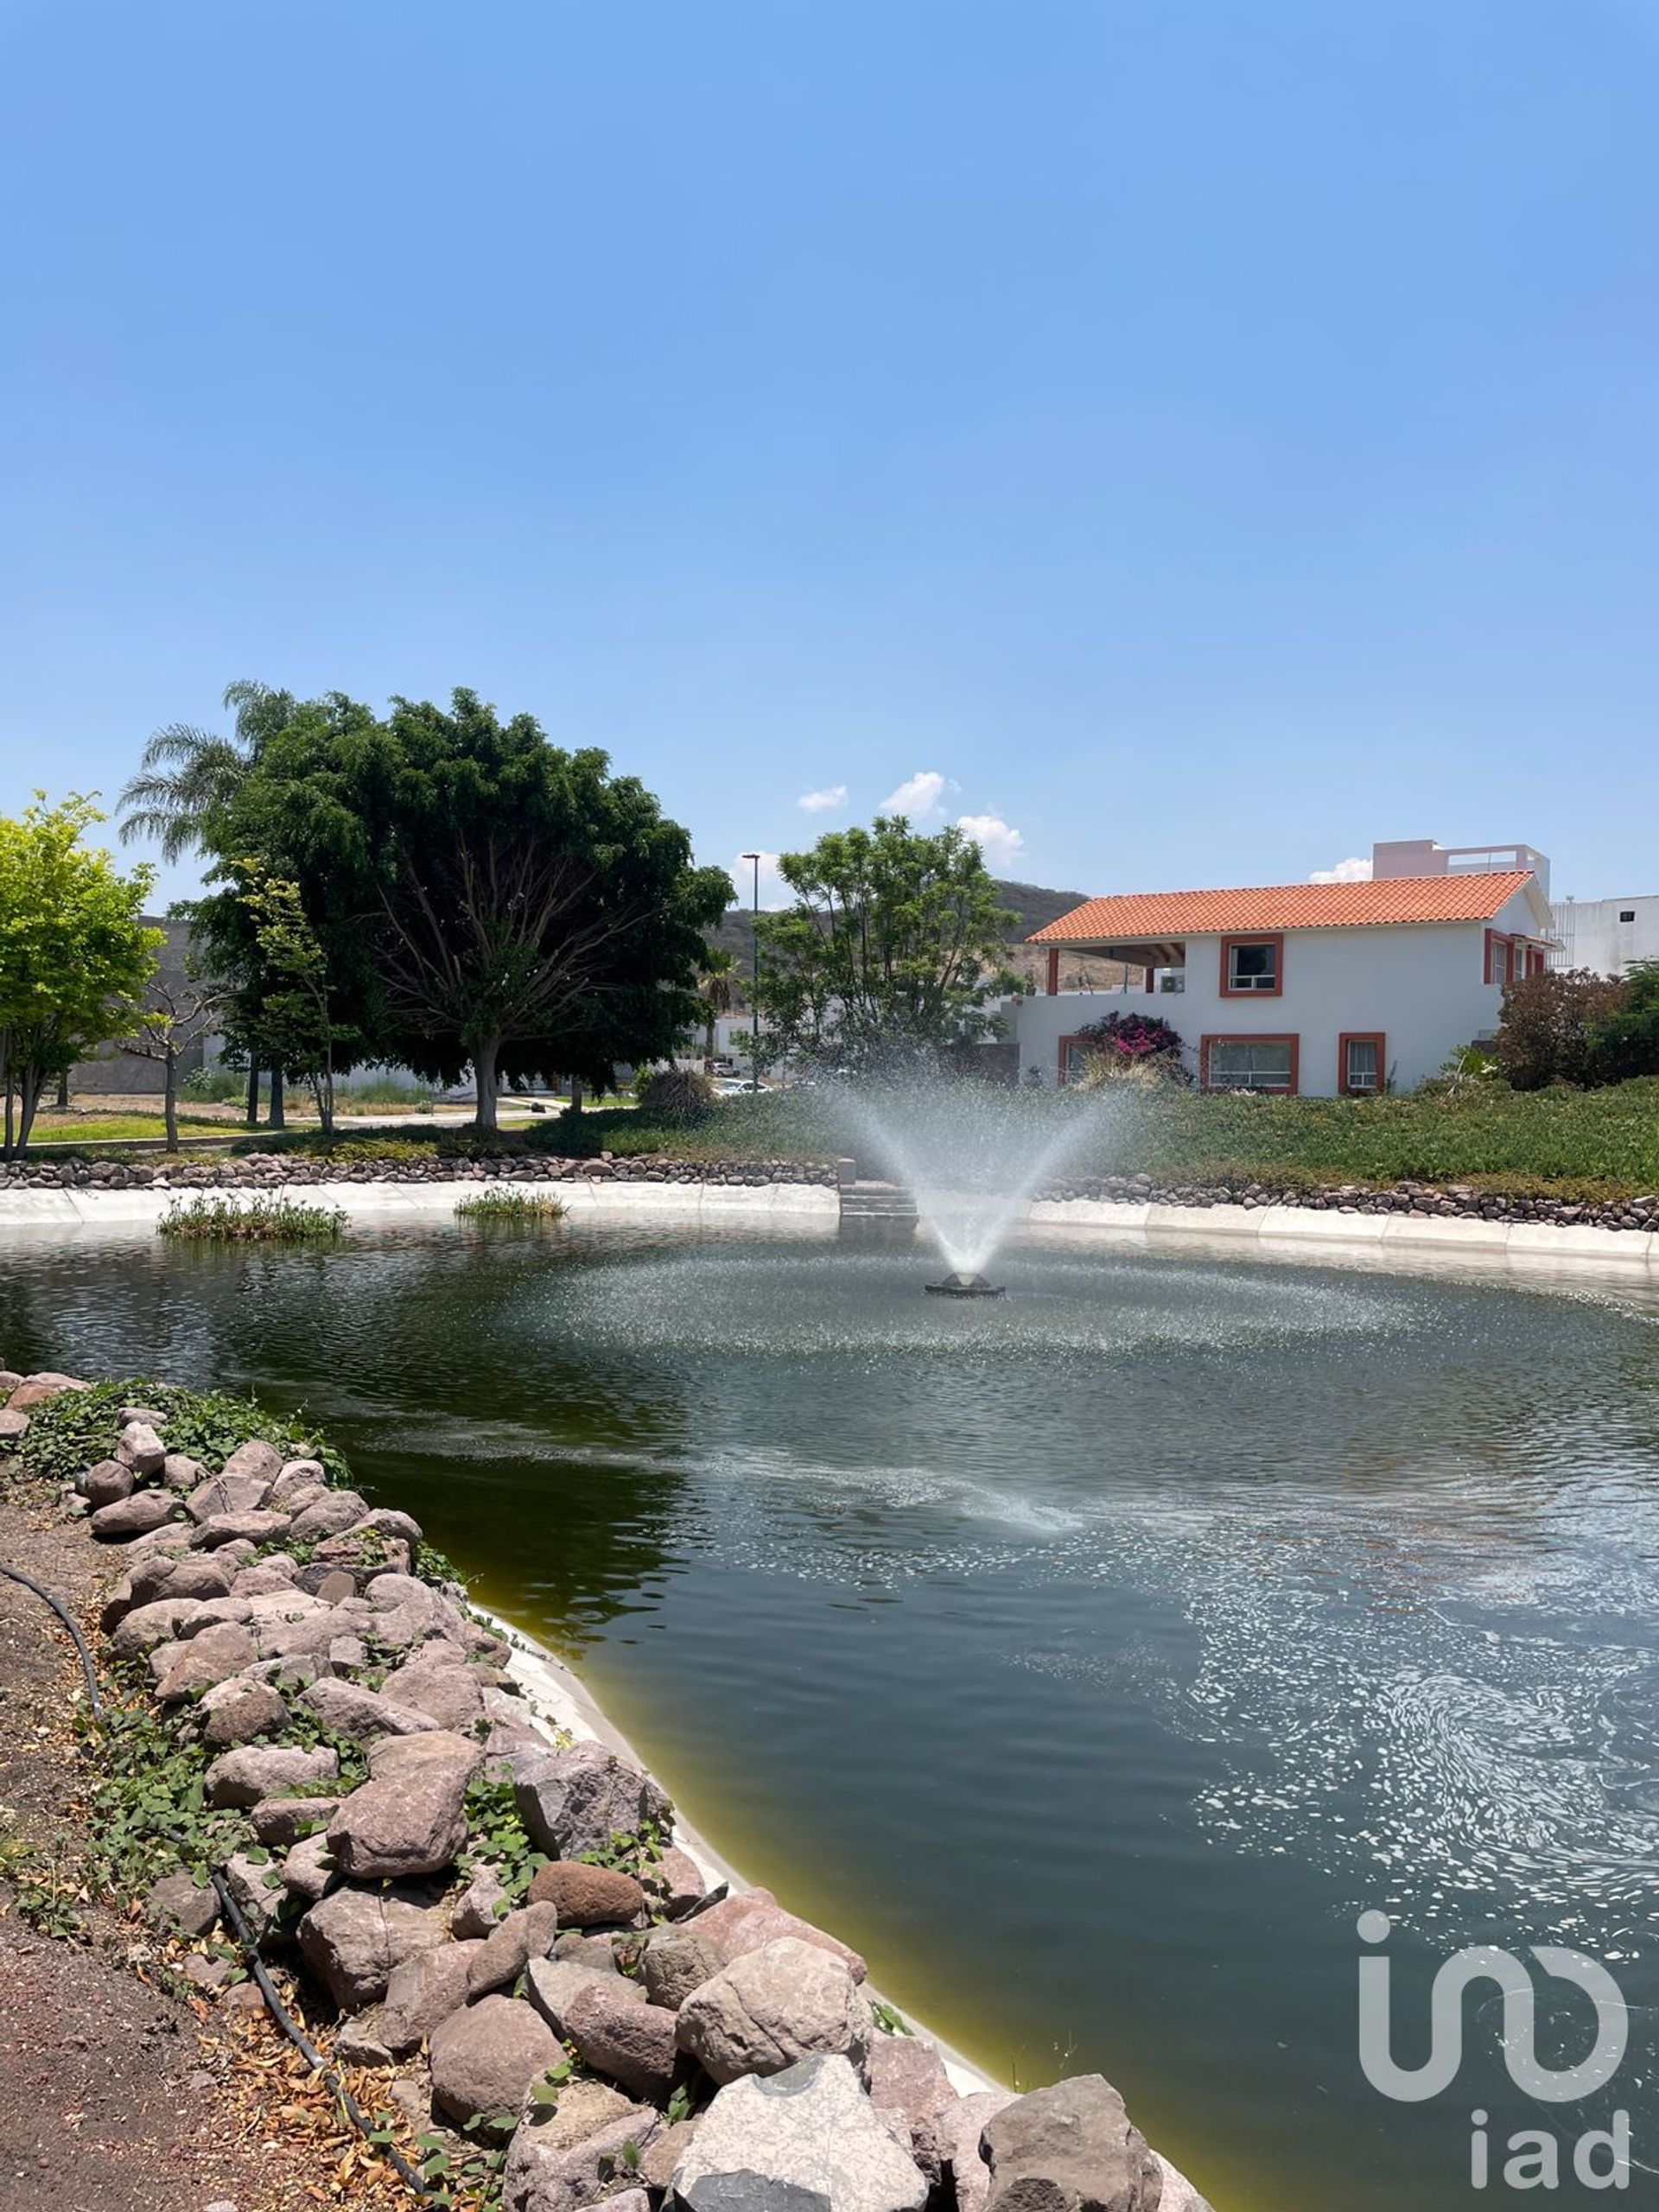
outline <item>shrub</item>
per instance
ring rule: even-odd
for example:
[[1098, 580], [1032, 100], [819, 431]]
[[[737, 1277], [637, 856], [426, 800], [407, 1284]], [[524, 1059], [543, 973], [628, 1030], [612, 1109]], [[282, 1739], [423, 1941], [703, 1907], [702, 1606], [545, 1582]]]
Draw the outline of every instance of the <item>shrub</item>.
[[158, 1235], [189, 1242], [252, 1242], [292, 1243], [332, 1243], [337, 1242], [347, 1222], [344, 1210], [257, 1193], [241, 1198], [203, 1193], [186, 1203], [175, 1205], [157, 1224]]
[[553, 1222], [563, 1218], [568, 1210], [562, 1200], [550, 1193], [525, 1190], [497, 1188], [470, 1194], [459, 1199], [454, 1209], [457, 1217], [488, 1224]]
[[1659, 1075], [1659, 960], [1633, 963], [1624, 981], [1621, 1004], [1598, 1021], [1592, 1034], [1593, 1051], [1604, 1081], [1617, 1082]]
[[419, 1160], [436, 1160], [440, 1154], [436, 1141], [428, 1138], [400, 1141], [391, 1135], [384, 1139], [372, 1137], [351, 1139], [319, 1147], [320, 1155], [341, 1165], [363, 1164], [397, 1164]]
[[1182, 1059], [1182, 1039], [1171, 1024], [1154, 1015], [1116, 1011], [1076, 1033], [1092, 1064], [1081, 1079], [1086, 1085], [1129, 1072], [1184, 1082], [1188, 1080]]
[[186, 1077], [181, 1086], [181, 1096], [195, 1102], [227, 1103], [245, 1098], [248, 1081], [247, 1074], [221, 1066], [199, 1069]]
[[1531, 976], [1510, 983], [1504, 991], [1495, 1053], [1500, 1068], [1516, 1090], [1529, 1090], [1561, 1083], [1584, 1087], [1608, 1080], [1605, 1062], [1597, 1034], [1624, 1004], [1626, 988], [1621, 982], [1580, 969]]
[[713, 1106], [715, 1096], [713, 1084], [702, 1071], [667, 1067], [642, 1074], [636, 1084], [636, 1095], [639, 1109], [663, 1120], [690, 1122], [701, 1119]]

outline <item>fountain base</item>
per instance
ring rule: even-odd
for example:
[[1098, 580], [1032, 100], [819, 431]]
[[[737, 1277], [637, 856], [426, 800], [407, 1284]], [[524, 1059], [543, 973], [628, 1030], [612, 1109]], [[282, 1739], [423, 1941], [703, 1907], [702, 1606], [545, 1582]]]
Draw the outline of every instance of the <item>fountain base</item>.
[[981, 1274], [953, 1273], [942, 1281], [924, 1286], [927, 1294], [962, 1299], [985, 1298], [999, 1298], [1005, 1294], [1005, 1287], [993, 1285]]

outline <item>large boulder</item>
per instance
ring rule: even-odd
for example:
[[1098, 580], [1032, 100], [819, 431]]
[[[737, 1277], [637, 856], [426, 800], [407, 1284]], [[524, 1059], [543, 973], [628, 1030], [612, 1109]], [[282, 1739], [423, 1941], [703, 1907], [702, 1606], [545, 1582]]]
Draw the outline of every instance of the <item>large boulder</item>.
[[873, 2028], [869, 2008], [847, 1965], [819, 1947], [787, 1936], [738, 1958], [683, 1999], [677, 2016], [678, 2042], [718, 2083], [728, 2083], [747, 2074], [773, 2075], [810, 2056], [835, 2054], [844, 2056], [861, 2072], [867, 2062]]
[[116, 1456], [131, 1469], [135, 1476], [143, 1482], [161, 1475], [167, 1452], [160, 1435], [148, 1420], [131, 1420], [121, 1427]]
[[11, 1411], [27, 1412], [67, 1390], [84, 1390], [91, 1387], [86, 1381], [52, 1370], [42, 1370], [29, 1376], [13, 1389], [7, 1402]]
[[526, 1996], [560, 2037], [568, 2034], [571, 2007], [583, 1991], [596, 1981], [616, 1986], [626, 2001], [645, 2005], [645, 1990], [616, 1973], [613, 1964], [608, 1970], [575, 1960], [557, 1957], [530, 1961], [526, 1969]]
[[405, 1960], [447, 1942], [447, 1929], [436, 1892], [420, 1884], [383, 1888], [338, 1887], [305, 1914], [296, 1930], [302, 1955], [342, 2011], [355, 2012], [385, 1997], [392, 1971]]
[[337, 1796], [321, 1794], [267, 1796], [251, 1808], [251, 1824], [260, 1842], [270, 1848], [285, 1851], [305, 1838], [320, 1834], [327, 1846], [327, 1831], [340, 1801]]
[[429, 2049], [434, 2099], [442, 2109], [462, 2126], [480, 2118], [503, 2133], [517, 2123], [520, 2108], [531, 2086], [564, 2057], [560, 2042], [532, 2005], [509, 1997], [493, 1994], [448, 2016], [432, 2034]]
[[214, 1516], [199, 1524], [192, 1540], [194, 1548], [206, 1551], [246, 1544], [256, 1549], [285, 1533], [289, 1524], [285, 1515], [264, 1510], [248, 1510]]
[[[209, 1689], [201, 1700], [201, 1731], [203, 1742], [216, 1751], [283, 1733], [290, 1718], [284, 1700], [271, 1683], [238, 1674]], [[197, 1648], [194, 1643], [185, 1648], [188, 1652]]]
[[673, 2202], [686, 2212], [920, 2212], [930, 2193], [927, 2177], [899, 2145], [865, 2094], [849, 2062], [839, 2055], [809, 2057], [770, 2077], [747, 2076], [721, 2088], [705, 2113], [673, 2177]]
[[206, 1606], [200, 1599], [162, 1598], [131, 1606], [126, 1611], [110, 1637], [111, 1649], [117, 1657], [126, 1660], [137, 1660], [161, 1644], [175, 1640], [182, 1625], [203, 1614]]
[[647, 1939], [641, 1961], [642, 1977], [650, 2004], [675, 2012], [692, 1993], [720, 1973], [729, 1962], [721, 1948], [694, 1928], [668, 1928], [655, 1929]]
[[[92, 1510], [97, 1510], [130, 1497], [136, 1486], [134, 1473], [129, 1466], [113, 1459], [105, 1459], [94, 1464], [78, 1479], [76, 1487]], [[25, 1421], [28, 1416], [18, 1416]]]
[[347, 1530], [362, 1519], [368, 1510], [366, 1502], [353, 1490], [328, 1491], [294, 1511], [289, 1531], [294, 1540], [312, 1543]]
[[199, 1525], [221, 1517], [254, 1512], [265, 1505], [270, 1484], [257, 1475], [226, 1473], [204, 1479], [188, 1494], [184, 1502], [192, 1519]]
[[402, 1878], [435, 1872], [450, 1865], [467, 1838], [464, 1798], [468, 1783], [482, 1759], [480, 1747], [448, 1731], [436, 1731], [408, 1736], [383, 1738], [369, 1751], [370, 1780], [343, 1800], [328, 1829], [330, 1846], [343, 1872], [351, 1879]]
[[425, 1713], [356, 1683], [325, 1675], [308, 1686], [303, 1699], [329, 1731], [366, 1746], [386, 1736], [404, 1736], [433, 1732], [438, 1725]]
[[652, 1880], [652, 1890], [668, 1919], [680, 1918], [702, 1902], [708, 1891], [708, 1882], [696, 1860], [682, 1848], [671, 1845], [663, 1852]]
[[144, 1604], [161, 1597], [195, 1599], [205, 1603], [231, 1596], [232, 1580], [231, 1567], [219, 1558], [193, 1554], [180, 1558], [156, 1552], [136, 1562], [130, 1573], [130, 1595], [134, 1605]]
[[260, 1477], [269, 1484], [274, 1482], [283, 1465], [282, 1456], [271, 1444], [263, 1440], [251, 1440], [236, 1448], [223, 1463], [222, 1472], [228, 1477], [250, 1475]]
[[326, 1834], [318, 1834], [297, 1841], [288, 1851], [283, 1863], [282, 1878], [286, 1891], [307, 1905], [314, 1905], [322, 1900], [336, 1885], [340, 1877], [327, 1850]]
[[301, 1492], [327, 1489], [327, 1477], [320, 1462], [308, 1458], [283, 1463], [271, 1484], [269, 1503], [283, 1510], [292, 1511], [296, 1509], [293, 1502]]
[[983, 2129], [982, 2144], [993, 2178], [987, 2212], [1157, 2212], [1163, 2184], [1160, 2163], [1138, 2130], [1128, 2121], [1122, 2097], [1101, 2075], [1077, 2075], [1017, 2099], [993, 2117]]
[[990, 2120], [1016, 2100], [1014, 2092], [997, 2089], [974, 2093], [940, 2107], [926, 2127], [925, 2145], [918, 2153], [918, 2163], [939, 2176], [945, 2185], [954, 2187], [957, 2212], [984, 2212], [993, 2183], [982, 2144], [982, 2132]]
[[419, 1649], [386, 1677], [383, 1691], [388, 1699], [427, 1715], [435, 1725], [461, 1732], [472, 1733], [484, 1715], [484, 1685], [477, 1671], [454, 1646], [441, 1643]]
[[507, 2212], [584, 2212], [584, 2208], [621, 2202], [607, 2193], [620, 2170], [625, 2170], [628, 2156], [647, 2153], [664, 2128], [659, 2115], [645, 2107], [628, 2106], [601, 2120], [601, 2108], [591, 2093], [601, 2084], [574, 2084], [561, 2095], [556, 2110], [530, 2115], [513, 2134], [503, 2171], [503, 2202]]
[[733, 1959], [785, 1936], [792, 1937], [823, 1948], [845, 1963], [857, 1980], [863, 1981], [868, 1971], [865, 1959], [835, 1936], [794, 1915], [779, 1904], [772, 1892], [758, 1887], [730, 1896], [696, 1916], [699, 1930], [715, 1941]]
[[639, 1835], [648, 1823], [664, 1827], [671, 1818], [671, 1803], [658, 1784], [597, 1742], [583, 1742], [567, 1748], [531, 1754], [518, 1761], [513, 1790], [519, 1815], [537, 1847], [561, 1859], [607, 1850], [615, 1834]]
[[665, 2101], [672, 2087], [678, 2057], [674, 2014], [626, 1994], [631, 1986], [620, 1976], [612, 1980], [598, 1975], [574, 1994], [565, 2011], [566, 2035], [587, 2065], [644, 2099]]
[[210, 1764], [204, 1777], [208, 1804], [214, 1807], [253, 1807], [267, 1797], [290, 1793], [338, 1778], [338, 1755], [327, 1746], [308, 1750], [287, 1746], [264, 1746], [248, 1745], [224, 1752]]
[[379, 2029], [383, 2041], [394, 2055], [400, 2056], [426, 2041], [446, 2019], [467, 2004], [471, 1968], [483, 1945], [476, 1942], [451, 1942], [408, 1957], [391, 1971], [380, 2014]]
[[559, 1933], [558, 1914], [553, 1906], [537, 1903], [509, 1913], [493, 1925], [486, 1939], [475, 1948], [468, 1993], [474, 1999], [513, 1983], [532, 1959], [547, 1958]]
[[223, 1623], [207, 1629], [178, 1646], [176, 1656], [156, 1681], [155, 1696], [163, 1705], [177, 1703], [226, 1681], [255, 1662], [257, 1655], [253, 1639], [246, 1628], [234, 1623]]
[[869, 2094], [877, 2109], [887, 2112], [908, 2135], [916, 2158], [933, 2182], [941, 2178], [941, 2160], [934, 2126], [938, 2113], [957, 2101], [937, 2047], [925, 2037], [913, 2035], [877, 2033], [871, 2041], [868, 2070]]
[[90, 1515], [88, 1524], [95, 1538], [104, 1541], [124, 1541], [157, 1529], [172, 1518], [179, 1504], [173, 1493], [162, 1487], [134, 1491], [130, 1496], [102, 1507]]
[[561, 1923], [567, 1927], [630, 1926], [645, 1910], [645, 1892], [637, 1880], [623, 1871], [574, 1860], [556, 1860], [536, 1870], [528, 1891], [531, 1902], [550, 1904], [556, 1909]]

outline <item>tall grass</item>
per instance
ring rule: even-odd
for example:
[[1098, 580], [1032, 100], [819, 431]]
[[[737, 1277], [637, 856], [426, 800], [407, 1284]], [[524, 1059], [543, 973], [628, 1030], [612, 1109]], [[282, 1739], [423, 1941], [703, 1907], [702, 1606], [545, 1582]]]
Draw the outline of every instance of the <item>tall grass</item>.
[[157, 1223], [157, 1234], [176, 1240], [201, 1243], [273, 1243], [289, 1244], [331, 1244], [338, 1242], [348, 1218], [342, 1209], [257, 1192], [234, 1196], [204, 1193], [172, 1207]]

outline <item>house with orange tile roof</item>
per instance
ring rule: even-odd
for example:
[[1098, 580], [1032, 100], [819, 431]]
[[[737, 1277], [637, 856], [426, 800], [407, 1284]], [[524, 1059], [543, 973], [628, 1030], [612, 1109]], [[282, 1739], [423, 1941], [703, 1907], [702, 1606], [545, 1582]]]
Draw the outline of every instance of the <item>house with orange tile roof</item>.
[[[1110, 895], [1090, 899], [1033, 934], [1029, 943], [1047, 949], [1046, 990], [1020, 1002], [1014, 1015], [1022, 1080], [1063, 1084], [1084, 1071], [1092, 1049], [1089, 1027], [1114, 1012], [1159, 1015], [1182, 1036], [1184, 1061], [1198, 1087], [1331, 1096], [1408, 1090], [1438, 1071], [1455, 1050], [1495, 1034], [1505, 985], [1548, 967], [1553, 950], [1548, 861], [1529, 846], [1456, 849], [1413, 841], [1376, 845], [1368, 880]], [[1079, 952], [1126, 963], [1130, 977], [1123, 991], [1060, 991], [1061, 959]]]

